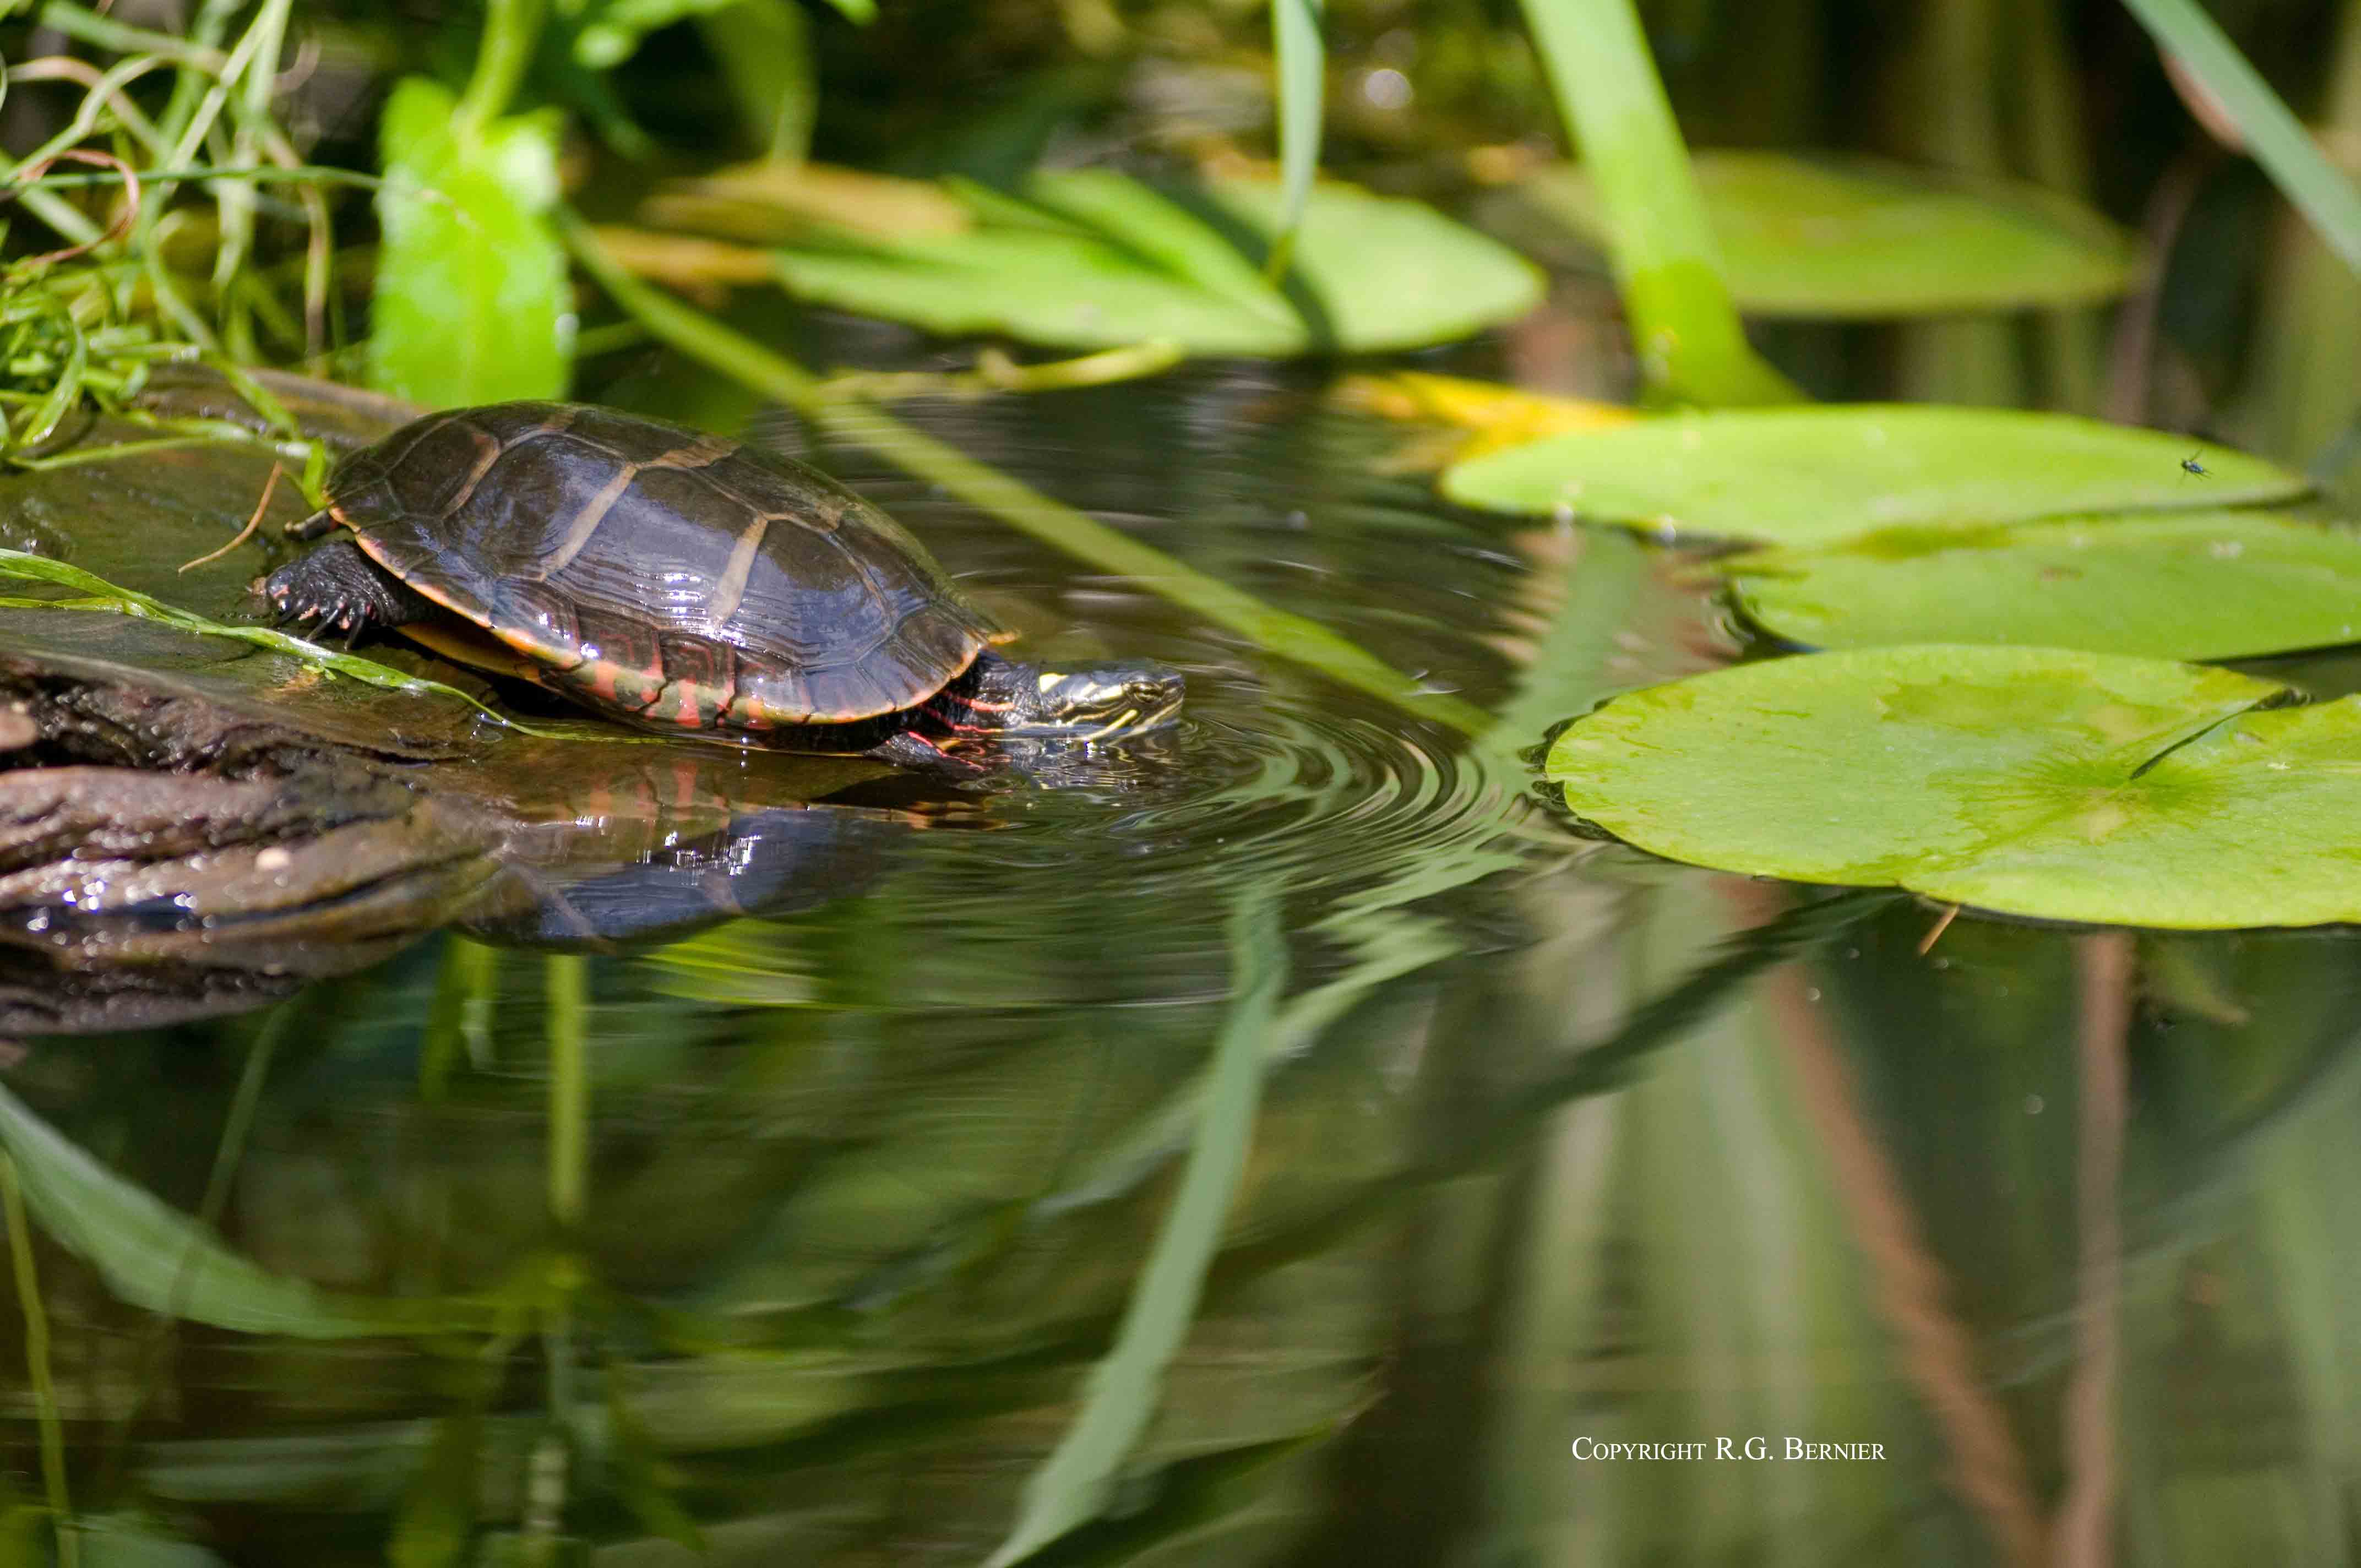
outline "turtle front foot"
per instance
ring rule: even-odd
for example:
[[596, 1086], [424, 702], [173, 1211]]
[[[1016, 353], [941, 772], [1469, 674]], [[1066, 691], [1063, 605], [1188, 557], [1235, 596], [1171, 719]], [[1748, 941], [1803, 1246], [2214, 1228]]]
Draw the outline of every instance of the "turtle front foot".
[[951, 754], [922, 736], [905, 730], [869, 749], [863, 755], [949, 782], [967, 783], [987, 776], [993, 770], [981, 764]]
[[432, 609], [413, 592], [388, 576], [349, 539], [325, 544], [272, 573], [264, 582], [262, 592], [273, 609], [276, 625], [302, 624], [312, 630], [342, 632], [348, 643], [371, 628], [396, 626], [423, 619]]

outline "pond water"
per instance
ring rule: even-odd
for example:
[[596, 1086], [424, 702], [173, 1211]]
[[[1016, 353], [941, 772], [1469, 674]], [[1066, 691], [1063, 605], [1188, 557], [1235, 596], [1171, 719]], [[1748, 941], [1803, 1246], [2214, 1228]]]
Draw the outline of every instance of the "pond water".
[[[1351, 693], [1038, 545], [848, 449], [812, 454], [906, 521], [1041, 653], [1154, 657], [1185, 671], [1191, 696], [1178, 727], [981, 794], [862, 784], [841, 835], [790, 851], [771, 907], [620, 950], [566, 956], [439, 935], [266, 1011], [118, 1036], [26, 1039], [5, 1077], [18, 1183], [41, 1221], [0, 1331], [18, 1557], [35, 1505], [70, 1507], [82, 1563], [982, 1563], [1028, 1519], [1088, 1519], [1038, 1561], [1284, 1563], [2341, 1561], [2352, 1527], [2361, 1235], [2354, 1035], [2361, 953], [2343, 935], [2134, 936], [1955, 920], [1905, 899], [1742, 883], [1580, 839], [1537, 803], [1521, 750], [1606, 694], [1697, 669], [1733, 652], [1711, 606], [1631, 542], [1455, 512], [1390, 465], [1403, 433], [1334, 409], [1312, 376], [1210, 368], [1138, 387], [903, 408], [920, 425], [1499, 718], [1476, 740]], [[593, 393], [709, 425], [744, 411], [664, 367], [635, 368]], [[185, 1214], [214, 1215], [225, 1253], [193, 1250]]]

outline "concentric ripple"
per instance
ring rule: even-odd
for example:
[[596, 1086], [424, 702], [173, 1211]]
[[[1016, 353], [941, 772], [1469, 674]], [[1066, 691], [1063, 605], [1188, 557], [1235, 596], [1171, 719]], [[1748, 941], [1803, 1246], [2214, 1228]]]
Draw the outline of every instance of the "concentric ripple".
[[[1140, 582], [1106, 576], [853, 448], [801, 449], [902, 521], [1019, 637], [1006, 655], [1048, 663], [1111, 658], [1154, 660], [1182, 672], [1189, 688], [1179, 720], [1158, 730], [1091, 745], [1034, 749], [1021, 775], [939, 811], [939, 825], [982, 830], [907, 834], [862, 897], [864, 951], [893, 953], [892, 992], [864, 1003], [895, 1011], [1207, 1003], [1227, 992], [1226, 913], [1249, 888], [1281, 903], [1298, 965], [1350, 965], [1400, 939], [1427, 902], [1517, 863], [1529, 781], [1508, 747], [1487, 746], [1351, 690], [1201, 621]], [[1492, 709], [1514, 688], [1517, 669], [1497, 645], [1537, 564], [1503, 545], [1499, 522], [1453, 512], [1422, 479], [1385, 472], [1389, 434], [1329, 411], [1315, 381], [1220, 369], [1108, 391], [899, 407], [898, 413], [974, 455], [1208, 574], [1336, 631], [1432, 689]], [[1477, 938], [1430, 926], [1433, 948]]]

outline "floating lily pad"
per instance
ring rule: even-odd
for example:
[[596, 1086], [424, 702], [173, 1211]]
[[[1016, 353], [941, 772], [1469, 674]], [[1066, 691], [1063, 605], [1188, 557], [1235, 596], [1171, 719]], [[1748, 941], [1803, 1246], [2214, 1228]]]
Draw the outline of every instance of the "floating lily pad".
[[2361, 641], [2361, 535], [2265, 513], [2211, 510], [2192, 513], [2105, 517], [2003, 526], [1975, 532], [1892, 530], [1828, 547], [1754, 551], [1727, 562], [1733, 598], [1744, 617], [1781, 639], [1813, 648], [1847, 648], [1935, 641], [2018, 644], [2191, 660], [2249, 657]]
[[[2304, 493], [2308, 481], [2257, 457], [2177, 435], [2062, 415], [1935, 405], [1874, 404], [1688, 413], [1558, 436], [1459, 463], [1444, 476], [1444, 491], [1455, 500], [1499, 511], [1574, 516], [1660, 532], [1785, 544], [1823, 544], [1892, 527], [1966, 528], [2113, 510], [2202, 507], [2281, 499]], [[2192, 457], [2205, 472], [2193, 476], [2180, 466]]]
[[1930, 898], [2037, 918], [2184, 928], [2298, 926], [2361, 920], [2361, 696], [2310, 707], [2262, 707], [2288, 695], [2273, 683], [2200, 665], [2050, 649], [1920, 645], [1811, 655], [1744, 665], [1620, 696], [1563, 731], [1545, 765], [1575, 812], [1644, 850], [1727, 871], [1823, 883], [1906, 888]]
[[1282, 220], [1276, 181], [1217, 181], [1176, 199], [1111, 170], [1072, 170], [1037, 175], [1023, 202], [971, 186], [959, 188], [979, 221], [958, 234], [837, 235], [835, 244], [785, 249], [777, 261], [785, 286], [799, 297], [947, 334], [995, 333], [1060, 346], [1097, 347], [1170, 338], [1194, 353], [1281, 356], [1324, 350], [1367, 352], [1442, 343], [1524, 313], [1542, 298], [1542, 275], [1515, 253], [1421, 204], [1331, 183], [1312, 191], [1293, 251], [1293, 274], [1313, 303], [1310, 313], [1260, 275], [1260, 260]]
[[[1892, 164], [1817, 162], [1778, 153], [1722, 151], [1697, 154], [1692, 161], [1729, 284], [1741, 310], [1759, 315], [1861, 319], [2092, 303], [2123, 293], [2137, 275], [2133, 237], [2094, 212], [2034, 187], [1998, 181], [1964, 184], [1955, 177]], [[1559, 167], [1532, 175], [1519, 187], [1538, 208], [1598, 246], [1609, 244], [1607, 216], [1590, 181], [1579, 168]]]

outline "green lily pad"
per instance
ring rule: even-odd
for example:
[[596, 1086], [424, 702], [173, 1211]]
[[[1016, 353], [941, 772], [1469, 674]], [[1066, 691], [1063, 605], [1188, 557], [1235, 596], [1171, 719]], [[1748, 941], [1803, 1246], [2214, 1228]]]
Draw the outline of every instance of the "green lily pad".
[[1284, 356], [1317, 351], [1373, 352], [1442, 343], [1525, 313], [1543, 297], [1542, 274], [1514, 252], [1419, 203], [1327, 182], [1312, 191], [1293, 250], [1292, 274], [1314, 304], [1309, 314], [1260, 274], [1260, 259], [1283, 222], [1282, 193], [1276, 181], [1217, 181], [1186, 194], [1206, 215], [1126, 176], [1101, 170], [1040, 173], [1021, 201], [970, 185], [953, 185], [977, 222], [964, 232], [882, 237], [843, 236], [779, 253], [784, 283], [798, 298], [950, 334], [998, 333], [1042, 344], [1093, 349], [1168, 338], [1193, 353]]
[[[1889, 528], [1980, 529], [2001, 523], [2117, 510], [2203, 507], [2282, 499], [2304, 493], [2309, 482], [2260, 458], [2180, 436], [2063, 415], [1940, 405], [1872, 404], [1686, 413], [1565, 434], [1467, 460], [1446, 471], [1442, 488], [1452, 499], [1489, 510], [1528, 514], [1561, 513], [1655, 532], [1788, 544], [1824, 544]], [[2204, 473], [2190, 474], [2182, 462], [2193, 459]]]
[[[1693, 164], [1729, 284], [1741, 310], [1756, 315], [1862, 319], [2084, 304], [2108, 300], [2128, 290], [2137, 274], [2137, 249], [2132, 236], [2087, 208], [2035, 187], [2002, 181], [1964, 182], [1952, 175], [1872, 162], [1827, 163], [1778, 153], [1722, 151], [1696, 154]], [[1530, 176], [1519, 188], [1541, 211], [1602, 248], [1609, 243], [1606, 214], [1587, 176], [1579, 168], [1557, 167]]]
[[1895, 530], [1827, 547], [1753, 551], [1725, 562], [1735, 604], [1746, 619], [1786, 641], [1817, 648], [1851, 648], [1932, 641], [2018, 644], [2194, 661], [2250, 657], [2361, 641], [2361, 535], [2262, 512], [2211, 510], [2189, 513], [2102, 517], [2004, 526], [1971, 532]]
[[1670, 858], [1732, 872], [1812, 883], [1905, 888], [1937, 900], [2044, 919], [2181, 928], [2301, 926], [2361, 920], [2361, 696], [2305, 707], [2264, 707], [2288, 696], [2278, 685], [2220, 669], [2073, 651], [1956, 645], [1905, 646], [1812, 655], [1743, 665], [1621, 696], [1565, 729], [1550, 751], [1545, 769], [1574, 811], [1637, 847]]

